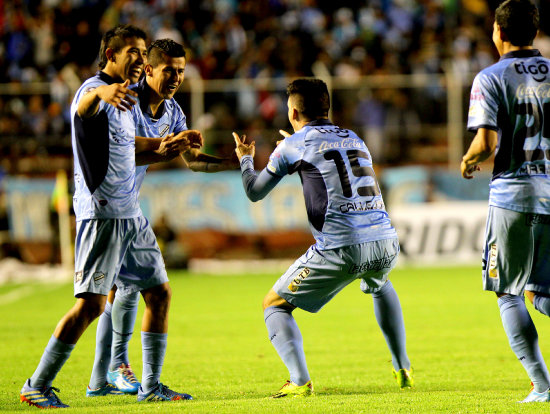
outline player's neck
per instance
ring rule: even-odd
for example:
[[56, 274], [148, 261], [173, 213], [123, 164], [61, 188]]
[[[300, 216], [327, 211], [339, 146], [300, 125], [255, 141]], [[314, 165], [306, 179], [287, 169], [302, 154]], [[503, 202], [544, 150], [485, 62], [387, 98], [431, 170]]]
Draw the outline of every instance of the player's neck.
[[504, 42], [502, 45], [502, 51], [501, 55], [504, 55], [508, 53], [523, 50], [529, 50], [533, 49], [533, 46], [515, 46], [508, 42]]
[[164, 98], [158, 95], [153, 88], [149, 85], [150, 89], [149, 102], [149, 106], [151, 110], [152, 114], [156, 114], [157, 111], [161, 105], [164, 100]]
[[125, 81], [119, 73], [117, 73], [116, 69], [107, 64], [101, 71], [115, 80], [115, 82], [121, 82]]

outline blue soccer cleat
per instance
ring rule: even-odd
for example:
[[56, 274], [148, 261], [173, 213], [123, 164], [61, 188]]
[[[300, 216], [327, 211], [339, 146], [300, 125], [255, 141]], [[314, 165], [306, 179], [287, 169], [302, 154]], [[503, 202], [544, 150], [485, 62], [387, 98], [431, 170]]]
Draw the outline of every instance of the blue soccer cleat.
[[169, 389], [166, 385], [159, 383], [157, 387], [150, 391], [146, 393], [144, 393], [140, 385], [137, 398], [138, 402], [149, 402], [166, 401], [189, 400], [193, 399], [191, 395], [183, 393], [179, 393]]
[[518, 402], [520, 402], [520, 403], [541, 402], [550, 402], [550, 390], [547, 390], [541, 393], [537, 392], [533, 389], [532, 389], [528, 396], [523, 400]]
[[113, 371], [109, 371], [107, 375], [107, 382], [115, 387], [123, 393], [128, 394], [137, 394], [139, 388], [141, 384], [136, 377], [131, 368], [130, 365], [121, 364], [117, 369]]
[[59, 389], [52, 387], [32, 388], [30, 384], [30, 378], [25, 383], [20, 392], [20, 401], [25, 402], [31, 406], [37, 407], [41, 409], [62, 408], [68, 408], [69, 406], [62, 403], [55, 393], [54, 391], [59, 392]]
[[86, 397], [93, 397], [111, 395], [121, 395], [125, 394], [122, 391], [118, 390], [118, 388], [111, 384], [107, 383], [104, 386], [97, 389], [91, 389], [88, 385], [86, 393]]

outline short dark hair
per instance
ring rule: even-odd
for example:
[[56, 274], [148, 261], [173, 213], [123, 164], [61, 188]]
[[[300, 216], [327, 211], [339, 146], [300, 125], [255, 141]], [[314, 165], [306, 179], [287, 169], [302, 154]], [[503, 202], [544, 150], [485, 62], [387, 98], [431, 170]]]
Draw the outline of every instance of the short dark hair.
[[296, 79], [289, 84], [286, 91], [288, 96], [297, 95], [301, 98], [295, 102], [297, 110], [307, 118], [312, 120], [319, 118], [326, 117], [330, 108], [330, 99], [327, 86], [321, 79]]
[[171, 39], [159, 39], [150, 44], [147, 50], [147, 63], [154, 67], [155, 67], [164, 61], [164, 55], [174, 58], [181, 57], [186, 57], [186, 53], [182, 45], [176, 42]]
[[126, 39], [134, 37], [146, 40], [147, 36], [143, 30], [132, 25], [127, 24], [117, 26], [107, 31], [103, 36], [101, 42], [99, 54], [99, 68], [104, 69], [108, 60], [106, 55], [106, 51], [109, 47], [116, 53], [120, 51], [125, 45]]
[[531, 46], [539, 28], [539, 13], [535, 4], [530, 0], [506, 0], [496, 9], [495, 16], [495, 21], [500, 28], [506, 35], [511, 44], [515, 46]]

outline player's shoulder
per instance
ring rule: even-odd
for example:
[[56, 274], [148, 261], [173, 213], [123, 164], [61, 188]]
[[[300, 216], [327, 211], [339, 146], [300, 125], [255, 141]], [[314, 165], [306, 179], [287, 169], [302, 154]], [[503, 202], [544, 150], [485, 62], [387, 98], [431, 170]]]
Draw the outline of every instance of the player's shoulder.
[[183, 116], [185, 116], [184, 112], [179, 104], [174, 98], [170, 98], [165, 100], [165, 105], [167, 110], [174, 114], [179, 114]]

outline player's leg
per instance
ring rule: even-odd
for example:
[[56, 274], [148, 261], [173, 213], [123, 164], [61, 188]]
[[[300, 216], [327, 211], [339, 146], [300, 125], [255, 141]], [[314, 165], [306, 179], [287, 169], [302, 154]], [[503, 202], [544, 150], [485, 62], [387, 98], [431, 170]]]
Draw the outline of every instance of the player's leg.
[[285, 396], [290, 394], [297, 395], [309, 395], [312, 391], [312, 386], [306, 363], [302, 335], [292, 314], [295, 307], [282, 298], [272, 289], [267, 294], [263, 302], [264, 318], [268, 332], [269, 339], [288, 370], [290, 375], [290, 382], [287, 382], [279, 392], [272, 396], [276, 398]]
[[484, 267], [483, 278], [485, 290], [494, 291], [498, 297], [498, 304], [503, 325], [511, 347], [518, 359], [522, 364], [534, 386], [534, 392], [542, 393], [547, 391], [550, 384], [550, 376], [540, 351], [537, 331], [527, 310], [523, 295], [525, 286], [529, 282], [533, 265], [534, 249], [532, 226], [525, 214], [490, 206], [487, 220], [486, 243], [484, 251]]
[[402, 310], [398, 296], [391, 282], [387, 278], [390, 271], [395, 265], [399, 252], [399, 244], [397, 238], [363, 243], [362, 253], [354, 260], [357, 264], [355, 268], [368, 270], [361, 280], [361, 288], [364, 293], [372, 293], [375, 317], [382, 332], [392, 357], [393, 373], [396, 380], [401, 388], [409, 388], [414, 385], [413, 374], [410, 361], [406, 349], [406, 336]]
[[107, 380], [107, 373], [111, 357], [112, 329], [111, 312], [116, 290], [115, 286], [109, 293], [103, 312], [100, 316], [98, 321], [96, 333], [96, 346], [94, 363], [90, 380], [88, 386], [88, 390], [97, 390], [103, 387]]
[[313, 388], [306, 365], [302, 341], [302, 337], [292, 313], [295, 307], [311, 312], [316, 313], [341, 290], [355, 279], [354, 275], [341, 272], [345, 264], [343, 257], [343, 249], [319, 251], [313, 246], [295, 262], [275, 284], [263, 301], [264, 316], [270, 339], [289, 371], [291, 380], [277, 393], [272, 397], [283, 397], [289, 395], [311, 395]]
[[128, 344], [133, 332], [136, 317], [139, 298], [139, 292], [136, 292], [123, 295], [118, 292], [113, 303], [112, 318], [113, 337], [112, 344], [112, 356], [109, 371], [107, 375], [107, 379], [109, 383], [115, 386], [121, 391], [128, 394], [137, 394], [140, 384], [131, 368], [128, 355]]
[[534, 306], [534, 308], [540, 312], [545, 315], [550, 316], [550, 295], [542, 293], [529, 291], [525, 291], [525, 295]]
[[145, 310], [142, 321], [142, 342], [143, 362], [142, 383], [138, 390], [138, 401], [169, 401], [193, 398], [187, 394], [174, 392], [160, 382], [160, 376], [164, 360], [167, 343], [168, 314], [171, 300], [171, 291], [163, 259], [154, 234], [147, 220], [142, 216], [134, 219], [134, 230], [135, 238], [130, 245], [124, 259], [124, 263], [117, 279], [117, 285], [121, 296], [127, 295], [140, 290], [145, 302]]
[[550, 377], [539, 347], [538, 340], [538, 334], [534, 324], [525, 305], [524, 298], [516, 295], [505, 294], [499, 296], [498, 301], [502, 322], [511, 347], [515, 355], [522, 364], [533, 384], [533, 390], [538, 393], [547, 393], [550, 386]]
[[550, 215], [531, 214], [529, 217], [532, 228], [535, 250], [533, 256], [533, 270], [529, 281], [526, 286], [525, 296], [527, 297], [538, 311], [545, 315], [550, 316]]
[[146, 306], [143, 318], [141, 335], [143, 355], [143, 365], [142, 382], [138, 392], [138, 401], [165, 401], [184, 400], [193, 399], [190, 395], [183, 393], [178, 393], [170, 389], [160, 382], [160, 376], [164, 360], [167, 342], [168, 315], [171, 298], [171, 289], [167, 281], [164, 284], [142, 291], [142, 295]]
[[53, 391], [52, 384], [56, 376], [69, 357], [79, 338], [92, 321], [102, 313], [106, 296], [90, 293], [84, 293], [77, 300], [75, 304], [64, 316], [59, 322], [49, 342], [33, 375], [27, 380], [20, 393], [21, 401], [40, 408], [60, 408], [68, 406], [61, 402]]

